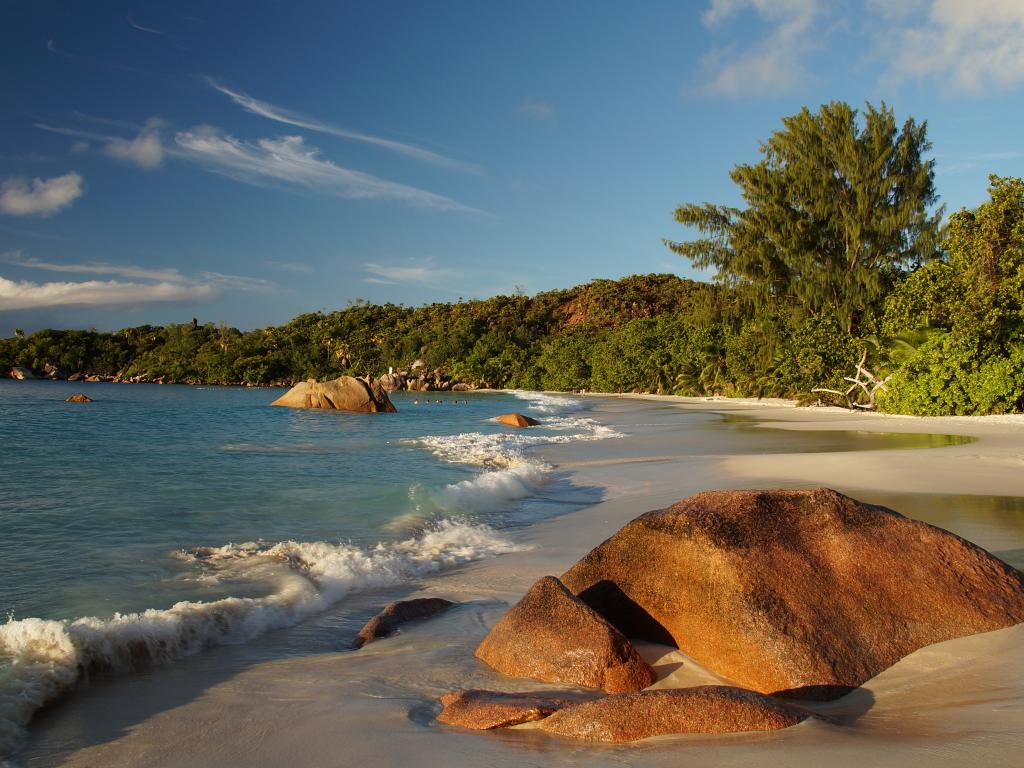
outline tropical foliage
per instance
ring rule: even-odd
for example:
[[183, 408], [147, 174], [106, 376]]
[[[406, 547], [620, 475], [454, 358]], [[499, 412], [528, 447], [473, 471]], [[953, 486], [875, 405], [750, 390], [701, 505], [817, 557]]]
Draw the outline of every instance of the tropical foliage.
[[65, 371], [182, 382], [286, 384], [300, 379], [383, 373], [389, 367], [443, 368], [452, 379], [480, 386], [537, 389], [814, 398], [813, 389], [847, 390], [845, 378], [861, 358], [885, 388], [876, 392], [880, 409], [913, 414], [973, 414], [1024, 411], [1024, 181], [992, 175], [989, 200], [973, 210], [957, 211], [941, 233], [925, 126], [908, 119], [898, 130], [892, 110], [868, 105], [862, 117], [846, 104], [834, 103], [793, 116], [762, 146], [763, 161], [732, 171], [747, 207], [683, 205], [675, 219], [704, 233], [702, 239], [667, 244], [700, 267], [717, 267], [719, 281], [704, 284], [664, 274], [595, 281], [567, 290], [411, 307], [358, 301], [336, 312], [304, 314], [284, 325], [243, 332], [233, 328], [192, 323], [130, 328], [112, 333], [45, 330], [0, 340], [0, 372], [22, 365], [38, 372], [50, 363]]

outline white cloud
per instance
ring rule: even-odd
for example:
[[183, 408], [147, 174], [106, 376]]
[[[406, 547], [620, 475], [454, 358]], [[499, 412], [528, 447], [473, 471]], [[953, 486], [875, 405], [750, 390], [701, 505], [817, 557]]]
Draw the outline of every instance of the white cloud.
[[45, 217], [52, 215], [69, 206], [83, 194], [83, 179], [76, 171], [61, 176], [48, 179], [35, 178], [30, 183], [22, 178], [9, 178], [0, 185], [0, 211], [13, 215], [22, 216], [35, 215]]
[[251, 97], [244, 93], [230, 89], [211, 78], [207, 78], [207, 83], [214, 89], [227, 96], [236, 104], [251, 113], [271, 120], [298, 127], [376, 146], [424, 162], [449, 169], [478, 174], [483, 173], [480, 166], [452, 159], [435, 152], [413, 145], [334, 126], [297, 112], [291, 111]]
[[894, 34], [889, 35], [893, 61], [887, 76], [896, 81], [937, 77], [955, 91], [981, 94], [992, 88], [1005, 89], [1024, 84], [1024, 2], [1020, 0], [932, 0], [927, 4], [925, 16], [908, 17]]
[[125, 278], [129, 281], [113, 280], [57, 281], [51, 282], [13, 281], [0, 276], [0, 310], [24, 309], [62, 305], [116, 305], [158, 302], [209, 300], [230, 291], [253, 293], [267, 293], [277, 287], [274, 283], [257, 278], [204, 271], [193, 277], [182, 274], [178, 269], [90, 262], [80, 263], [56, 263], [25, 256], [19, 251], [0, 254], [0, 262], [18, 267], [59, 273], [109, 275]]
[[87, 152], [90, 148], [90, 144], [85, 141], [78, 140], [72, 143], [70, 150], [73, 154], [79, 154]]
[[17, 282], [0, 277], [0, 311], [29, 309], [54, 306], [71, 305], [105, 306], [160, 302], [208, 300], [219, 294], [218, 289], [213, 285], [193, 283], [171, 283], [165, 282], [144, 284], [131, 282], [90, 280], [82, 282], [54, 282], [38, 283], [27, 281]]
[[163, 31], [153, 28], [141, 25], [135, 22], [130, 15], [127, 19], [128, 24], [133, 28], [139, 31], [155, 35], [164, 35]]
[[[245, 183], [263, 186], [276, 182], [292, 184], [345, 198], [373, 198], [401, 201], [432, 209], [479, 214], [483, 212], [442, 195], [344, 167], [321, 157], [318, 148], [307, 145], [299, 135], [244, 141], [211, 126], [197, 126], [177, 133], [172, 143], [162, 144], [159, 133], [165, 123], [157, 118], [150, 118], [134, 140], [42, 123], [34, 124], [38, 129], [71, 137], [104, 143], [106, 154], [150, 168], [160, 164], [164, 156], [196, 163], [208, 170]], [[96, 118], [90, 118], [94, 122], [116, 123]]]
[[32, 257], [23, 256], [19, 251], [0, 254], [0, 262], [25, 268], [64, 273], [110, 275], [135, 279], [140, 279], [175, 282], [180, 282], [186, 279], [176, 268], [149, 268], [130, 265], [121, 265], [98, 262], [63, 264], [43, 261]]
[[201, 279], [215, 286], [228, 290], [256, 293], [267, 293], [278, 287], [274, 283], [263, 279], [206, 271], [198, 273]]
[[401, 283], [422, 284], [429, 284], [444, 280], [454, 274], [453, 270], [437, 267], [432, 259], [428, 258], [418, 262], [410, 261], [405, 264], [388, 264], [368, 263], [364, 264], [364, 270], [371, 276], [364, 278], [364, 282], [375, 284], [397, 284]]
[[175, 143], [182, 156], [211, 170], [243, 182], [260, 185], [273, 181], [290, 183], [348, 198], [373, 198], [397, 200], [425, 207], [443, 210], [480, 213], [473, 209], [447, 197], [418, 188], [390, 181], [340, 166], [319, 156], [319, 150], [306, 145], [300, 136], [287, 136], [274, 139], [259, 139], [254, 143], [241, 140], [208, 125], [177, 133]]
[[113, 138], [109, 141], [104, 150], [106, 154], [116, 159], [133, 163], [147, 170], [155, 168], [161, 165], [164, 157], [164, 151], [160, 135], [160, 130], [165, 123], [159, 118], [150, 118], [134, 139]]
[[521, 115], [539, 121], [552, 121], [556, 116], [556, 111], [554, 107], [542, 101], [534, 100], [526, 100], [517, 107], [517, 112]]
[[748, 48], [740, 49], [734, 44], [718, 47], [705, 56], [702, 62], [703, 76], [703, 91], [710, 94], [734, 97], [749, 95], [772, 95], [789, 91], [803, 82], [807, 76], [802, 58], [818, 47], [811, 34], [815, 20], [820, 10], [818, 0], [713, 0], [702, 16], [703, 24], [712, 28], [725, 24], [743, 11], [753, 9], [769, 29], [766, 35]]

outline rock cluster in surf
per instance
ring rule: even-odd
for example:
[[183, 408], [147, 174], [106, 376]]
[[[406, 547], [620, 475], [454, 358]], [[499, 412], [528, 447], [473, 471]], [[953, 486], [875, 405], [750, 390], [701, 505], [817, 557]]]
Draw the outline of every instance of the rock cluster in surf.
[[392, 413], [396, 411], [386, 392], [377, 380], [370, 378], [365, 379], [348, 376], [342, 376], [333, 380], [321, 382], [311, 379], [296, 385], [270, 405], [283, 407], [329, 409], [359, 412], [387, 412]]
[[[476, 656], [506, 675], [606, 689], [607, 656], [595, 651], [615, 631], [617, 653], [626, 659], [637, 655], [627, 636], [675, 646], [707, 668], [738, 685], [637, 691], [649, 684], [635, 678], [630, 692], [563, 707], [543, 720], [541, 729], [566, 736], [602, 741], [629, 741], [667, 733], [722, 732], [784, 728], [806, 719], [809, 713], [780, 699], [822, 700], [842, 696], [914, 651], [932, 643], [1010, 626], [1024, 621], [1024, 576], [998, 558], [953, 534], [879, 506], [865, 504], [828, 489], [706, 492], [638, 517], [585, 556], [559, 579], [545, 577], [501, 620], [479, 646]], [[594, 621], [566, 621], [567, 605], [590, 607]]]

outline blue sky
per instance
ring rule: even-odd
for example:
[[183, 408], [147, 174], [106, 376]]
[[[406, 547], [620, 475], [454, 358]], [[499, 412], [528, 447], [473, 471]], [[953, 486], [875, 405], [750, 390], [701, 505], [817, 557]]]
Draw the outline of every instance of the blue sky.
[[928, 121], [941, 201], [950, 211], [985, 200], [988, 173], [1024, 176], [1024, 3], [1019, 0], [864, 0], [704, 0], [700, 2], [277, 2], [64, 2], [8, 0], [0, 12], [0, 335], [48, 326], [113, 328], [198, 319], [249, 328], [280, 323], [302, 312], [341, 308], [354, 299], [412, 304], [566, 287], [596, 278], [653, 272], [698, 276], [660, 241], [686, 237], [671, 216], [682, 202], [739, 203], [727, 173], [737, 163], [756, 160], [758, 146], [788, 114], [832, 100], [889, 102], [898, 117]]

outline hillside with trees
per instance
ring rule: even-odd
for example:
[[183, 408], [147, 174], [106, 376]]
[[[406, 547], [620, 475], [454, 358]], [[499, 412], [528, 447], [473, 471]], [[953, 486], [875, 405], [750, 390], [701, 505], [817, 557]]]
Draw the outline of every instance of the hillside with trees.
[[[1024, 411], [1024, 181], [992, 175], [989, 200], [973, 210], [958, 211], [942, 227], [925, 125], [908, 118], [900, 127], [891, 108], [867, 105], [863, 113], [839, 102], [789, 117], [761, 147], [762, 161], [738, 166], [731, 173], [746, 207], [686, 203], [676, 210], [675, 220], [700, 237], [665, 244], [698, 267], [718, 270], [713, 284], [663, 274], [599, 280], [565, 290], [411, 307], [358, 301], [339, 311], [301, 315], [285, 325], [248, 331], [197, 323], [134, 327], [115, 332], [47, 330], [0, 340], [0, 372], [20, 366], [38, 374], [55, 370], [128, 380], [218, 384], [287, 385], [303, 379], [384, 373], [389, 369], [443, 370], [447, 380], [479, 387], [797, 398], [915, 414], [976, 414]], [[849, 381], [859, 360], [876, 384], [874, 401]]]

